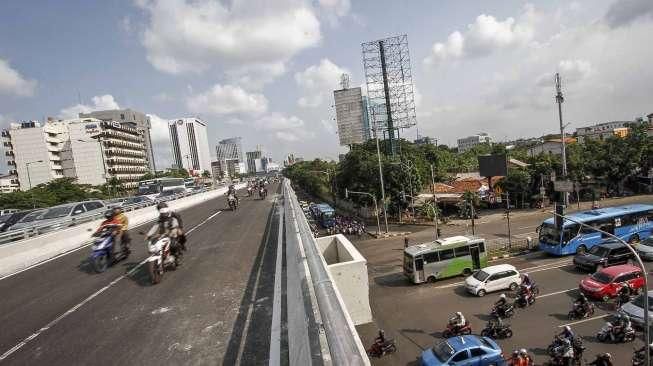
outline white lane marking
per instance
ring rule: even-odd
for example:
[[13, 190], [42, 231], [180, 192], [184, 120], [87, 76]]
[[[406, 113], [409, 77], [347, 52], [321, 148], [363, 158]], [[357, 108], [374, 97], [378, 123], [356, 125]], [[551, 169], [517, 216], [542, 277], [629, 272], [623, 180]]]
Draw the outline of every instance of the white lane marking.
[[541, 298], [552, 296], [569, 292], [576, 290], [578, 290], [578, 288], [570, 288], [572, 289], [563, 290], [555, 292], [544, 294], [537, 296], [538, 299]]
[[[95, 292], [81, 302], [71, 308], [19, 343], [0, 356], [0, 361], [4, 360], [30, 342], [68, 316], [76, 311], [84, 305], [113, 286], [120, 281], [136, 272], [142, 265], [148, 261], [149, 257], [148, 257], [136, 265], [136, 266], [126, 273], [118, 277], [105, 286]], [[202, 222], [187, 231], [187, 235], [205, 223], [211, 218], [214, 217], [222, 211], [218, 211]]]
[[[564, 260], [554, 262], [526, 268], [522, 269], [517, 269], [523, 273], [531, 273], [564, 267], [570, 264], [571, 260], [566, 259]], [[434, 288], [438, 289], [455, 287], [464, 284], [464, 281], [454, 283], [435, 287]]]
[[557, 327], [561, 328], [567, 326], [569, 326], [583, 323], [587, 322], [602, 319], [610, 316], [613, 314], [603, 314], [605, 315], [595, 316], [597, 317], [588, 318], [581, 320], [569, 323], [560, 325]]
[[531, 226], [527, 226], [515, 228], [518, 230], [528, 229], [537, 227], [538, 226], [540, 225], [535, 225]]
[[281, 324], [281, 307], [282, 265], [282, 250], [283, 236], [284, 212], [281, 206], [278, 207], [279, 217], [279, 224], [277, 248], [276, 266], [275, 275], [274, 291], [273, 306], [271, 328], [269, 359], [269, 365], [274, 366], [280, 365]]

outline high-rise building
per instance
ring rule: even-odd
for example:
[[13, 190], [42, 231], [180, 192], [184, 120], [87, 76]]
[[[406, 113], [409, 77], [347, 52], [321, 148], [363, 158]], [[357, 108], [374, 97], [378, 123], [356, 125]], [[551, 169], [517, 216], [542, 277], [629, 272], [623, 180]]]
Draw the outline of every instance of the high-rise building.
[[207, 134], [206, 123], [198, 118], [179, 118], [181, 119], [170, 120], [168, 124], [172, 150], [173, 163], [180, 168], [198, 173], [211, 170], [211, 159]]
[[100, 120], [110, 122], [115, 121], [121, 124], [128, 123], [133, 123], [135, 129], [142, 131], [145, 146], [147, 163], [150, 170], [154, 171], [156, 167], [155, 166], [154, 154], [150, 134], [151, 125], [150, 118], [145, 114], [141, 112], [128, 109], [118, 109], [114, 110], [95, 111], [88, 113], [80, 113], [78, 118], [96, 118]]
[[115, 177], [124, 187], [129, 189], [137, 187], [137, 183], [149, 170], [145, 140], [145, 130], [136, 127], [132, 122], [120, 123], [116, 121], [104, 121], [92, 118], [85, 118], [61, 121], [66, 123], [69, 134], [69, 139], [66, 143], [63, 152], [64, 159], [63, 164], [65, 176], [77, 178], [77, 183], [97, 185], [105, 183]]
[[360, 86], [353, 88], [348, 88], [334, 91], [335, 106], [339, 140], [341, 146], [348, 146], [354, 144], [359, 144], [365, 142], [369, 137], [369, 121], [367, 117], [367, 108], [363, 106], [368, 102], [364, 102]]
[[246, 152], [247, 164], [247, 173], [254, 174], [258, 172], [262, 172], [263, 168], [261, 162], [262, 157], [263, 157], [262, 153], [260, 149], [254, 151]]
[[3, 145], [7, 153], [5, 153], [11, 179], [18, 183], [20, 190], [25, 191], [39, 184], [46, 183], [51, 180], [65, 177], [62, 165], [62, 152], [65, 143], [68, 139], [68, 133], [65, 123], [50, 120], [44, 124], [34, 121], [11, 124], [9, 129], [2, 131]]
[[217, 161], [228, 159], [239, 159], [240, 162], [244, 161], [242, 147], [242, 137], [234, 137], [219, 141], [216, 148], [217, 156]]
[[474, 135], [463, 138], [457, 140], [458, 146], [458, 152], [464, 152], [469, 150], [478, 145], [486, 143], [491, 145], [493, 141], [491, 136], [486, 133], [480, 133], [475, 135]]

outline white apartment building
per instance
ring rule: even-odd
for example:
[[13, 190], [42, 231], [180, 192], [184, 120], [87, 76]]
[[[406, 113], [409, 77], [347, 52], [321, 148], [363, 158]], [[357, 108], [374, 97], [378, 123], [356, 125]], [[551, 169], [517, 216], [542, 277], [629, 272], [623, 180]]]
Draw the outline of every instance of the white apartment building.
[[458, 152], [462, 153], [469, 150], [478, 145], [485, 143], [492, 144], [493, 141], [491, 136], [486, 133], [481, 133], [474, 135], [463, 138], [457, 140], [458, 148]]
[[602, 140], [612, 136], [624, 137], [628, 132], [626, 124], [634, 122], [632, 121], [613, 121], [609, 122], [601, 123], [591, 126], [576, 128], [576, 136], [579, 143], [585, 143], [589, 139], [593, 139]]
[[6, 152], [6, 158], [9, 169], [9, 174], [14, 177], [13, 180], [17, 180], [21, 191], [28, 190], [37, 185], [45, 183], [51, 180], [64, 177], [62, 162], [62, 153], [65, 143], [68, 139], [68, 133], [65, 123], [49, 120], [44, 124], [34, 122], [12, 123], [9, 128], [2, 132], [3, 145]]
[[168, 124], [171, 143], [173, 161], [177, 167], [194, 172], [198, 174], [204, 171], [211, 171], [211, 161], [210, 152], [207, 134], [206, 123], [198, 118], [179, 118], [181, 119], [170, 120]]
[[69, 139], [65, 151], [64, 172], [66, 176], [76, 177], [79, 184], [101, 185], [113, 178], [118, 179], [125, 188], [135, 188], [141, 177], [149, 171], [149, 163], [145, 132], [133, 123], [124, 123], [104, 121], [93, 118], [79, 118], [65, 121], [69, 132]]
[[217, 160], [219, 161], [227, 159], [239, 159], [240, 162], [244, 161], [243, 155], [242, 144], [242, 137], [234, 137], [219, 141], [217, 147], [216, 146]]
[[9, 175], [3, 175], [5, 176], [0, 176], [0, 194], [3, 193], [10, 193], [18, 191], [19, 189], [18, 181], [15, 176]]
[[[533, 157], [540, 154], [561, 155], [562, 153], [562, 148], [561, 139], [551, 139], [535, 145], [529, 148], [528, 151], [529, 156]], [[577, 139], [570, 137], [565, 137], [565, 144], [568, 145], [576, 143]]]

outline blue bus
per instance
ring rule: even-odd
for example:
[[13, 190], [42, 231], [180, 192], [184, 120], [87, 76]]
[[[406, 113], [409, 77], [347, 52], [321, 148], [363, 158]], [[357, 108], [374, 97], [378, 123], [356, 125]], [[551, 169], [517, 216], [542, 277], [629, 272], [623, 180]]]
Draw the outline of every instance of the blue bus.
[[[652, 235], [653, 229], [653, 205], [638, 204], [602, 208], [588, 211], [572, 213], [566, 216], [576, 221], [586, 224], [614, 235], [630, 243], [635, 243]], [[593, 246], [601, 243], [607, 236], [586, 227], [582, 227], [578, 224], [568, 220], [564, 220], [562, 233], [555, 227], [554, 218], [548, 218], [538, 227], [539, 237], [539, 247], [542, 251], [559, 256], [585, 252]]]
[[313, 215], [316, 221], [324, 228], [331, 227], [335, 225], [335, 210], [329, 205], [325, 203], [319, 203], [321, 204], [314, 205], [312, 209]]

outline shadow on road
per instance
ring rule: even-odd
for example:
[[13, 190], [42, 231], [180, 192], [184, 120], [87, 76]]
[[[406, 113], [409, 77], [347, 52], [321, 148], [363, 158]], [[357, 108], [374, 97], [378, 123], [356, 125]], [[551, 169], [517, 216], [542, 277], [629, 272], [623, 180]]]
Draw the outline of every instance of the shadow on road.
[[[127, 277], [134, 282], [140, 286], [145, 287], [153, 286], [152, 285], [151, 279], [146, 267], [144, 267], [148, 264], [144, 264], [139, 267], [136, 271]], [[140, 262], [127, 262], [122, 264], [125, 273], [132, 271], [135, 267], [139, 265]], [[166, 273], [165, 272], [163, 276], [165, 281]]]
[[423, 347], [412, 338], [412, 334], [425, 334], [425, 332], [421, 329], [402, 329], [398, 331], [402, 336], [413, 344], [421, 350], [423, 351], [426, 349]]
[[385, 275], [376, 277], [375, 276], [374, 281], [377, 285], [385, 287], [410, 287], [415, 286], [401, 273], [393, 273]]

